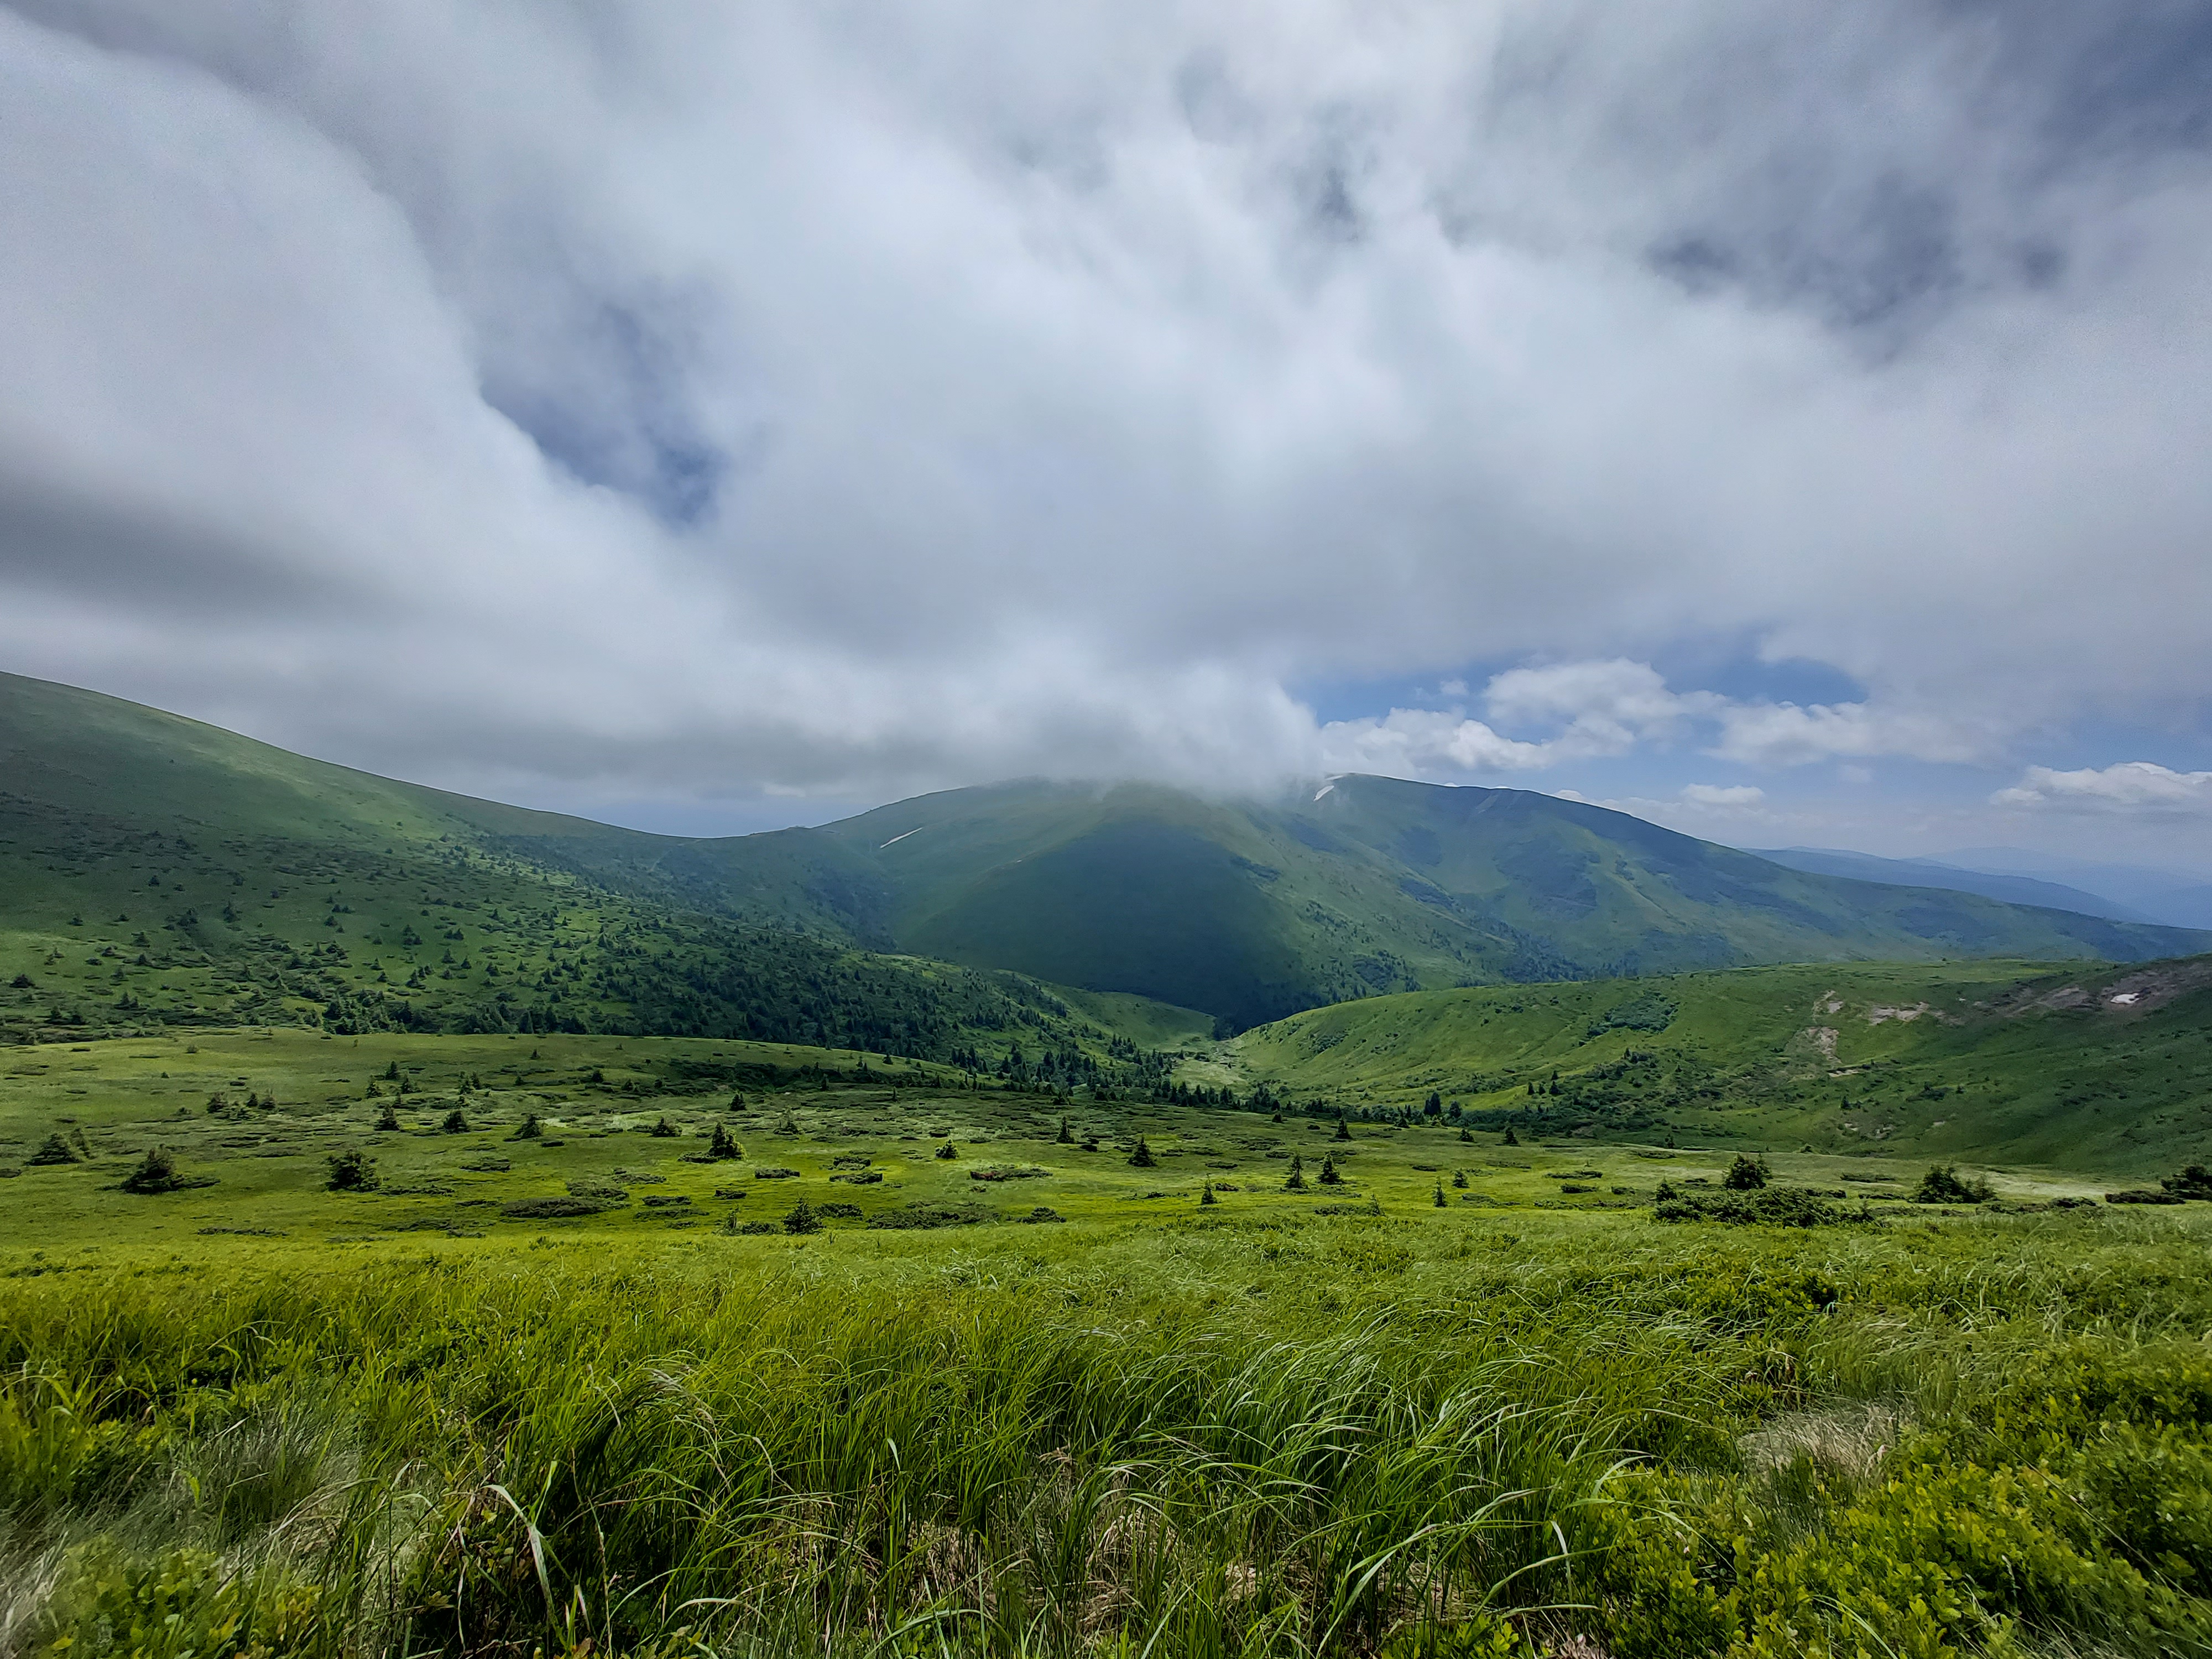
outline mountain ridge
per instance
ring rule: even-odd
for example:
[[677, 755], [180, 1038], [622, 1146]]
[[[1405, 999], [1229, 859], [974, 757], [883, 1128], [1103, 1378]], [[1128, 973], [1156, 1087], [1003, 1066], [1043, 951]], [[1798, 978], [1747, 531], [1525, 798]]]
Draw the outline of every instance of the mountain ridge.
[[[719, 839], [659, 836], [378, 778], [92, 692], [0, 675], [0, 793], [13, 816], [0, 855], [16, 859], [14, 909], [64, 902], [27, 861], [21, 825], [37, 818], [64, 839], [95, 823], [157, 887], [159, 857], [124, 848], [130, 836], [188, 824], [274, 869], [293, 846], [343, 849], [343, 860], [445, 869], [478, 866], [524, 890], [611, 894], [632, 927], [740, 925], [864, 951], [896, 953], [1200, 1011], [1235, 1030], [1323, 1004], [1395, 991], [1689, 970], [1792, 961], [1929, 960], [1951, 956], [2137, 960], [2212, 949], [2211, 935], [2019, 906], [1946, 890], [1873, 884], [1802, 872], [1603, 808], [1523, 790], [1439, 786], [1352, 774], [1262, 799], [1213, 799], [1157, 784], [1016, 781], [912, 798], [823, 826]], [[386, 965], [419, 981], [420, 954]], [[533, 974], [553, 971], [543, 950], [530, 957]], [[377, 937], [414, 928], [386, 917]], [[300, 904], [296, 890], [261, 907]]]

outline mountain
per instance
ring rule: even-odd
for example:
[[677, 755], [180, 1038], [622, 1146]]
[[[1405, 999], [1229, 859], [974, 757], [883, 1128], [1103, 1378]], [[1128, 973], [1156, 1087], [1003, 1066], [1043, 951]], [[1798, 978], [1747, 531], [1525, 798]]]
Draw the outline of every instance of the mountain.
[[576, 1022], [601, 1029], [767, 1034], [934, 1052], [1032, 1020], [1078, 1018], [1054, 984], [1171, 1005], [1148, 1029], [1200, 1012], [1236, 1030], [1324, 1003], [1412, 988], [1599, 977], [1762, 963], [1984, 956], [2136, 960], [2212, 948], [2212, 936], [1799, 871], [1596, 807], [1524, 791], [1438, 787], [1349, 775], [1263, 801], [1215, 799], [1155, 786], [1018, 782], [921, 796], [824, 827], [710, 840], [653, 836], [374, 778], [94, 693], [0, 676], [0, 974], [27, 954], [126, 1014], [191, 1001], [226, 1014], [313, 1007], [335, 1021]]
[[2133, 910], [2161, 925], [2212, 929], [2212, 884], [2202, 875], [2166, 869], [2087, 860], [2007, 848], [1978, 848], [1951, 852], [1937, 861], [1953, 867], [2033, 877], [2067, 884]]
[[[716, 884], [705, 908], [683, 902], [696, 882], [684, 843], [370, 777], [117, 699], [0, 674], [0, 1040], [177, 1024], [313, 1024], [329, 1030], [590, 1031], [761, 1039], [989, 1064], [1019, 1045], [1133, 1058], [1123, 1024], [1148, 1037], [1189, 1028], [1196, 1016], [1062, 994], [1018, 976], [872, 952], [830, 930], [776, 926], [836, 909], [838, 892], [780, 886], [780, 838], [753, 837], [747, 884]], [[578, 877], [585, 862], [608, 867], [605, 879]]]
[[2090, 964], [2064, 971], [2003, 963], [1789, 965], [1648, 979], [1400, 994], [1309, 1012], [1243, 1035], [1200, 1066], [1215, 1083], [1369, 1120], [1419, 1120], [1429, 1098], [1491, 1146], [1509, 1127], [1523, 1140], [1590, 1148], [1607, 1138], [1703, 1147], [1801, 1146], [1808, 1151], [1904, 1158], [1996, 1158], [2023, 1164], [2164, 1172], [2212, 1155], [2212, 957], [2119, 968]]
[[2158, 920], [2097, 894], [2059, 883], [2023, 875], [1971, 869], [1934, 860], [1885, 858], [1837, 849], [1794, 848], [1757, 850], [1757, 856], [1803, 872], [1886, 884], [1968, 892], [2008, 902], [2066, 911], [2119, 921], [2158, 924]]

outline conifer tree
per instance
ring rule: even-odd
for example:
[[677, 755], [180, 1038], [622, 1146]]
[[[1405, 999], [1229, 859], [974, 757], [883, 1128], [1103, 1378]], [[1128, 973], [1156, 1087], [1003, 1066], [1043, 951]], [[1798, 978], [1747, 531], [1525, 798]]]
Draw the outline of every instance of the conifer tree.
[[1518, 1146], [1520, 1142], [1513, 1129], [1509, 1126], [1504, 1132], [1502, 1144], [1508, 1146]]
[[1132, 1167], [1143, 1168], [1157, 1168], [1157, 1160], [1144, 1137], [1140, 1133], [1134, 1152], [1127, 1161]]
[[1209, 1181], [1203, 1185], [1200, 1200], [1201, 1206], [1216, 1205], [1218, 1201], [1212, 1183]]
[[1307, 1183], [1303, 1173], [1303, 1160], [1301, 1156], [1294, 1154], [1285, 1183], [1285, 1190], [1303, 1191], [1307, 1189]]
[[1326, 1185], [1340, 1184], [1342, 1178], [1334, 1162], [1333, 1157], [1325, 1156], [1322, 1170], [1318, 1177], [1321, 1183]]

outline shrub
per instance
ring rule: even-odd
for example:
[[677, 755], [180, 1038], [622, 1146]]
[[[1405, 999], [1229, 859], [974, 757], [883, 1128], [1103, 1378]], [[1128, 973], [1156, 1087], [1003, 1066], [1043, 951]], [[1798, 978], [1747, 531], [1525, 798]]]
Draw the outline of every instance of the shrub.
[[956, 1146], [951, 1141], [948, 1140], [932, 1155], [938, 1160], [947, 1161], [957, 1159], [958, 1155]]
[[154, 1194], [216, 1184], [214, 1176], [186, 1177], [179, 1175], [170, 1151], [158, 1146], [149, 1150], [133, 1172], [120, 1184], [123, 1191], [142, 1194]]
[[793, 1169], [780, 1167], [763, 1167], [753, 1170], [755, 1180], [773, 1180], [797, 1178], [801, 1172]]
[[326, 1159], [326, 1189], [333, 1191], [367, 1191], [377, 1189], [381, 1183], [374, 1169], [374, 1160], [358, 1149], [330, 1155]]
[[526, 1115], [525, 1120], [510, 1138], [515, 1140], [524, 1140], [542, 1139], [543, 1130], [538, 1115], [533, 1112]]
[[1992, 1188], [1982, 1178], [1961, 1179], [1953, 1165], [1933, 1165], [1925, 1173], [1912, 1196], [1912, 1201], [1925, 1204], [1979, 1204], [1992, 1197]]
[[848, 1202], [826, 1202], [815, 1207], [815, 1212], [826, 1219], [844, 1219], [859, 1220], [863, 1214], [860, 1206]]
[[37, 1151], [25, 1161], [27, 1166], [52, 1166], [71, 1164], [82, 1161], [78, 1152], [65, 1137], [58, 1131], [50, 1134]]
[[1199, 1201], [1201, 1206], [1213, 1206], [1218, 1203], [1214, 1188], [1212, 1182], [1208, 1181], [1203, 1184]]
[[1723, 1178], [1723, 1186], [1730, 1191], [1745, 1192], [1766, 1188], [1770, 1178], [1769, 1167], [1763, 1158], [1738, 1155], [1732, 1162]]
[[612, 1206], [606, 1203], [575, 1195], [550, 1195], [512, 1201], [501, 1206], [501, 1214], [511, 1218], [524, 1219], [578, 1218], [598, 1214]]
[[2115, 1205], [2180, 1205], [2186, 1201], [2181, 1195], [2162, 1188], [2125, 1189], [2107, 1193], [2104, 1195], [2106, 1203]]
[[1759, 1224], [1805, 1227], [1869, 1219], [1863, 1210], [1856, 1214], [1846, 1212], [1817, 1194], [1801, 1188], [1770, 1188], [1692, 1194], [1662, 1182], [1655, 1194], [1654, 1218], [1663, 1222], [1714, 1222], [1728, 1224]]
[[1514, 1130], [1509, 1126], [1504, 1132], [1502, 1144], [1506, 1146], [1517, 1146], [1521, 1144]]
[[785, 1233], [794, 1236], [811, 1234], [822, 1231], [823, 1224], [803, 1197], [792, 1211], [784, 1217], [782, 1224]]
[[1066, 1218], [1048, 1206], [1037, 1206], [1028, 1215], [1017, 1218], [1018, 1223], [1027, 1224], [1058, 1224], [1065, 1223]]
[[870, 1218], [867, 1224], [871, 1229], [890, 1230], [934, 1229], [978, 1224], [989, 1220], [989, 1213], [975, 1206], [917, 1204], [900, 1209], [878, 1212]]
[[665, 1115], [659, 1119], [647, 1133], [653, 1138], [678, 1138], [680, 1132]]
[[2178, 1176], [2161, 1178], [2160, 1185], [2166, 1191], [2185, 1200], [2212, 1200], [2212, 1173], [2203, 1164], [2189, 1164]]

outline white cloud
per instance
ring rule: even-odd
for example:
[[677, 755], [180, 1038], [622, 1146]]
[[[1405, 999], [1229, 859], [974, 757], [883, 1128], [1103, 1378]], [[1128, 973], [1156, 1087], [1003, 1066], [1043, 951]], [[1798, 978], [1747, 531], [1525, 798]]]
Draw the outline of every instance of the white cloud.
[[[1242, 781], [1328, 766], [1510, 775], [1658, 746], [1771, 766], [1890, 755], [1985, 761], [2027, 730], [2200, 703], [2212, 525], [2212, 161], [2149, 118], [2194, 114], [2203, 74], [2142, 6], [2033, 9], [2002, 34], [1904, 0], [1814, 13], [1705, 0], [1622, 19], [1576, 3], [939, 5], [408, 0], [271, 9], [256, 0], [15, 0], [0, 31], [0, 662], [169, 704], [332, 757], [471, 787], [498, 781], [673, 796], [738, 787], [872, 794], [1031, 770]], [[1869, 689], [1863, 703], [1759, 705], [1670, 687], [1648, 665], [1720, 640], [1832, 665]], [[1475, 705], [1318, 725], [1286, 686], [1435, 677], [1509, 660]], [[2124, 48], [2130, 123], [2112, 128], [2075, 76]]]
[[2097, 769], [2062, 771], [2042, 766], [2028, 767], [2019, 785], [1995, 793], [1991, 804], [2006, 808], [2044, 808], [2154, 815], [2187, 815], [2212, 812], [2212, 771], [2180, 772], [2148, 762], [2129, 762]]
[[1999, 730], [1985, 720], [1970, 723], [1934, 709], [1887, 708], [1865, 703], [1803, 706], [1784, 703], [1731, 703], [1717, 711], [1722, 730], [1713, 754], [1730, 760], [1771, 766], [1795, 766], [1836, 757], [1899, 757], [1936, 762], [1972, 762], [1987, 758], [1999, 739]]
[[1681, 800], [1692, 805], [1717, 809], [1732, 810], [1747, 809], [1761, 805], [1766, 799], [1765, 791], [1754, 786], [1717, 786], [1694, 783], [1685, 786], [1680, 793]]

